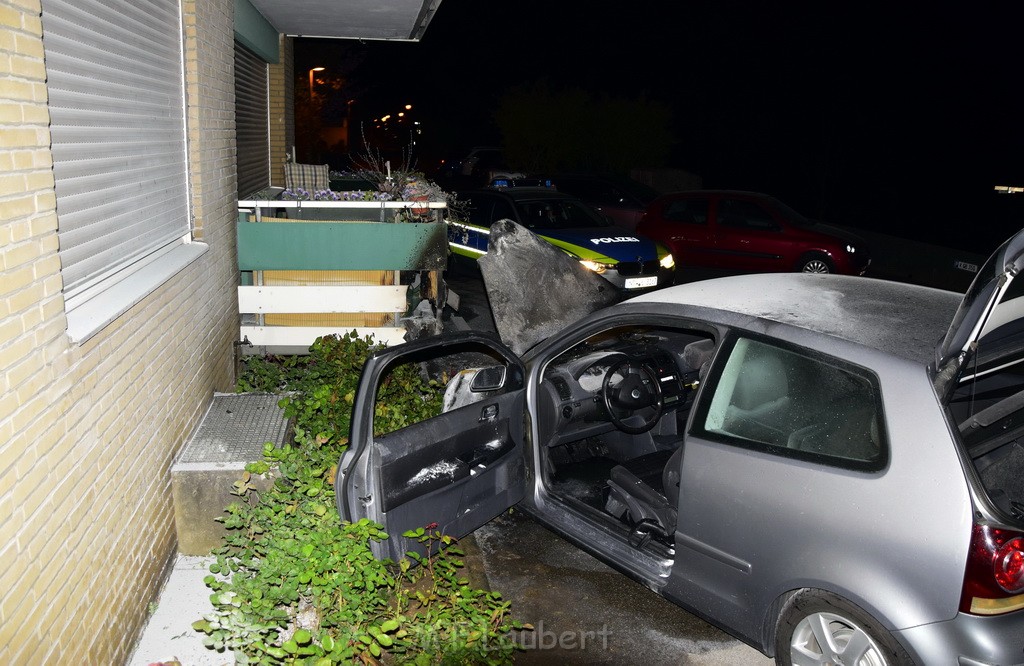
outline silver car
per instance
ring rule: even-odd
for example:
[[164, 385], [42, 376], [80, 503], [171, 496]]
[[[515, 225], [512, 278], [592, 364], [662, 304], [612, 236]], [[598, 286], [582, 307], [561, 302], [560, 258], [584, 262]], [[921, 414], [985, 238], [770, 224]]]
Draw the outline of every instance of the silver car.
[[[435, 523], [445, 534], [465, 535], [513, 505], [656, 592], [716, 624], [783, 664], [1024, 664], [1024, 280], [1013, 279], [1024, 266], [1024, 231], [990, 257], [966, 296], [916, 286], [836, 275], [748, 275], [667, 288], [594, 313], [552, 335], [541, 335], [521, 358], [491, 336], [471, 332], [389, 348], [370, 358], [354, 406], [350, 449], [339, 464], [338, 508], [345, 519], [369, 518], [385, 525], [392, 537], [374, 546], [378, 556], [396, 558], [421, 546], [401, 532]], [[451, 379], [441, 414], [391, 433], [373, 433], [374, 398], [392, 368], [425, 361]]]

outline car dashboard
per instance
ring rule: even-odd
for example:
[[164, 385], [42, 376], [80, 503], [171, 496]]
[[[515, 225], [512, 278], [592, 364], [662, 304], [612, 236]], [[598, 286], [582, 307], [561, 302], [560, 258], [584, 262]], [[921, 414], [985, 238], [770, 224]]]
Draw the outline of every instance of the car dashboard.
[[546, 369], [541, 387], [538, 412], [547, 444], [551, 447], [601, 435], [616, 430], [604, 394], [609, 373], [619, 364], [625, 362], [643, 367], [657, 381], [662, 404], [661, 423], [655, 429], [655, 433], [677, 434], [675, 413], [688, 406], [698, 382], [698, 369], [681, 368], [681, 359], [675, 345], [656, 337], [636, 336], [596, 346], [583, 345], [554, 360]]

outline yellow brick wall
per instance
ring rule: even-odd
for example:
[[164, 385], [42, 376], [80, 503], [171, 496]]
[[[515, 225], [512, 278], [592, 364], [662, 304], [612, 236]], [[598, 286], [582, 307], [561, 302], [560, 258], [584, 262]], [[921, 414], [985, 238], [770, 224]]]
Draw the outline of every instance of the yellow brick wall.
[[190, 161], [197, 234], [211, 249], [83, 345], [68, 342], [58, 248], [39, 0], [0, 0], [0, 564], [0, 664], [84, 663], [115, 664], [126, 660], [175, 552], [175, 531], [170, 489], [170, 465], [207, 406], [214, 390], [228, 390], [232, 382], [232, 342], [237, 336], [232, 70], [232, 0], [186, 0]]
[[279, 63], [270, 65], [270, 97], [269, 101], [271, 176], [271, 185], [285, 187], [284, 163], [295, 141], [294, 112], [294, 39], [281, 35], [279, 39]]

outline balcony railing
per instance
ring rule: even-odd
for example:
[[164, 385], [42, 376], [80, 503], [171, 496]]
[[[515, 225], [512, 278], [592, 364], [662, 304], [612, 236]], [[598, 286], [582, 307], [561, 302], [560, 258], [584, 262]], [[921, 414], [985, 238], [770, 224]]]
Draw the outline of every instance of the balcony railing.
[[[435, 298], [448, 253], [443, 214], [445, 203], [421, 202], [282, 201], [268, 198], [239, 201], [237, 233], [238, 246], [240, 339], [251, 343], [256, 350], [272, 353], [304, 353], [318, 336], [355, 330], [360, 336], [371, 335], [379, 342], [394, 344], [402, 341], [405, 333], [400, 319], [423, 298]], [[410, 293], [411, 272], [426, 272], [417, 293]]]

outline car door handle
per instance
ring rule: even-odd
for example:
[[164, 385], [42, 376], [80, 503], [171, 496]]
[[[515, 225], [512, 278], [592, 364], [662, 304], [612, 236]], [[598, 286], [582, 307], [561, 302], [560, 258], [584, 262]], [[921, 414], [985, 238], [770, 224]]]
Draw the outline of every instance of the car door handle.
[[487, 421], [496, 419], [498, 415], [499, 410], [497, 405], [488, 405], [481, 410], [481, 415], [479, 421]]

